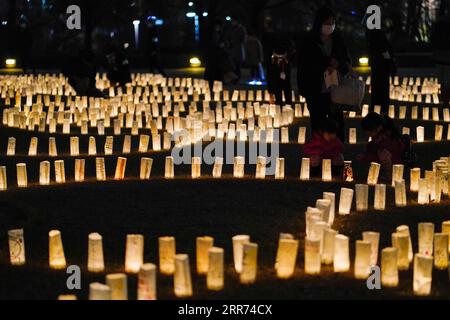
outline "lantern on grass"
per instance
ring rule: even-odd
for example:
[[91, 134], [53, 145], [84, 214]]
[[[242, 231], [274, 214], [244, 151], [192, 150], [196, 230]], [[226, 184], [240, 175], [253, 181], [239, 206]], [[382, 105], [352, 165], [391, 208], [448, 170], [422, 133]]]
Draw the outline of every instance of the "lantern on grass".
[[323, 159], [322, 162], [322, 181], [332, 181], [331, 163], [331, 159]]
[[331, 200], [327, 199], [319, 199], [317, 200], [316, 201], [316, 208], [322, 211], [322, 219], [328, 226], [329, 224], [330, 218], [331, 204]]
[[208, 289], [217, 291], [222, 289], [224, 285], [224, 249], [216, 247], [212, 247], [208, 249], [208, 269], [206, 279]]
[[216, 157], [214, 163], [212, 175], [215, 178], [220, 178], [222, 174], [223, 160], [223, 158], [221, 157]]
[[305, 240], [305, 250], [304, 255], [305, 273], [313, 275], [320, 274], [321, 268], [321, 258], [320, 251], [321, 243], [321, 239], [313, 239], [306, 237]]
[[200, 178], [201, 174], [201, 158], [199, 157], [192, 157], [191, 172], [191, 176], [193, 179]]
[[77, 300], [77, 299], [76, 295], [68, 294], [66, 295], [60, 295], [58, 296], [58, 300]]
[[323, 194], [323, 198], [330, 201], [330, 208], [328, 221], [328, 225], [330, 226], [334, 223], [335, 215], [335, 206], [336, 208], [335, 201], [335, 193], [329, 192], [324, 192]]
[[28, 154], [30, 156], [35, 156], [37, 155], [38, 139], [37, 137], [32, 137], [30, 141], [29, 149]]
[[103, 251], [102, 236], [98, 233], [91, 233], [88, 237], [88, 272], [104, 272], [104, 258]]
[[101, 300], [99, 301], [107, 300], [111, 300], [111, 295], [112, 293], [110, 287], [106, 285], [101, 283], [96, 282], [94, 283], [90, 283], [89, 288], [89, 300]]
[[8, 239], [10, 258], [11, 265], [16, 266], [20, 266], [25, 264], [25, 251], [24, 234], [23, 229], [8, 230]]
[[85, 175], [85, 159], [75, 159], [75, 181], [78, 182], [84, 181]]
[[379, 242], [380, 237], [380, 233], [371, 231], [366, 231], [362, 234], [364, 242], [365, 241], [369, 241], [371, 244], [371, 259], [370, 264], [373, 265], [377, 265], [378, 260]]
[[349, 250], [349, 239], [347, 236], [340, 234], [336, 234], [334, 242], [334, 253], [333, 262], [334, 272], [345, 272], [349, 271], [350, 267]]
[[43, 161], [41, 162], [40, 163], [39, 184], [42, 185], [49, 185], [50, 183], [50, 162], [48, 161]]
[[418, 252], [423, 255], [429, 256], [433, 255], [434, 233], [435, 228], [433, 223], [429, 223], [428, 222], [424, 223], [419, 223], [418, 226], [418, 239], [419, 243], [418, 248]]
[[429, 198], [428, 181], [425, 179], [419, 179], [418, 188], [418, 204], [428, 204], [429, 202], [430, 196]]
[[350, 128], [349, 131], [349, 144], [356, 144], [357, 142], [357, 133], [356, 128]]
[[450, 254], [450, 220], [448, 221], [446, 221], [442, 222], [442, 233], [444, 233], [448, 234], [449, 238], [448, 250]]
[[57, 152], [56, 141], [54, 137], [50, 137], [49, 140], [49, 156], [53, 157], [57, 156]]
[[448, 234], [444, 233], [436, 233], [434, 236], [434, 265], [436, 269], [441, 270], [446, 270], [449, 266], [449, 252], [448, 248], [449, 238]]
[[411, 169], [410, 170], [410, 191], [416, 192], [419, 191], [419, 181], [421, 174], [421, 169], [419, 168], [413, 168]]
[[173, 179], [174, 177], [174, 166], [173, 157], [171, 156], [167, 156], [165, 159], [165, 178], [168, 179]]
[[104, 150], [104, 154], [107, 155], [112, 155], [113, 153], [113, 136], [107, 136], [105, 141]]
[[367, 184], [370, 185], [375, 185], [378, 183], [378, 179], [381, 165], [379, 163], [373, 162], [372, 162], [369, 169], [367, 180]]
[[89, 140], [88, 153], [90, 155], [96, 155], [97, 153], [96, 142], [95, 137], [91, 136], [90, 138], [89, 136]]
[[234, 157], [233, 176], [236, 178], [243, 178], [244, 176], [244, 169], [245, 159], [241, 156], [236, 156], [238, 157]]
[[306, 127], [299, 127], [298, 138], [298, 143], [301, 144], [305, 144], [306, 138]]
[[418, 126], [416, 129], [417, 138], [417, 142], [422, 143], [424, 142], [424, 130], [425, 130], [423, 126]]
[[341, 188], [339, 206], [339, 214], [342, 215], [346, 215], [350, 214], [351, 209], [352, 205], [354, 191], [353, 189], [345, 188]]
[[192, 286], [190, 269], [189, 262], [189, 258], [187, 254], [176, 254], [175, 257], [175, 262], [174, 285], [174, 292], [177, 297], [187, 297], [192, 296]]
[[127, 158], [122, 157], [118, 157], [117, 160], [115, 174], [115, 180], [123, 180], [125, 176], [125, 172], [126, 166]]
[[392, 168], [392, 186], [395, 187], [395, 182], [403, 180], [404, 169], [404, 165], [400, 164], [394, 164]]
[[13, 137], [9, 137], [8, 139], [7, 152], [6, 156], [13, 156], [15, 155], [16, 145], [16, 138]]
[[284, 179], [285, 175], [285, 159], [283, 158], [277, 158], [276, 161], [276, 166], [275, 179], [280, 180], [280, 179]]
[[0, 166], [0, 190], [7, 190], [7, 179], [6, 170], [6, 166]]
[[79, 138], [77, 137], [70, 137], [70, 155], [73, 156], [78, 156], [79, 154]]
[[376, 184], [375, 187], [374, 205], [374, 209], [377, 210], [383, 211], [385, 210], [386, 194], [386, 185], [384, 184]]
[[302, 158], [301, 165], [300, 180], [306, 181], [310, 179], [310, 158]]
[[55, 174], [55, 179], [56, 183], [65, 183], [65, 171], [64, 160], [57, 160], [54, 162]]
[[400, 181], [395, 181], [395, 203], [397, 207], [403, 207], [407, 205], [406, 188], [404, 179]]
[[233, 251], [233, 256], [235, 269], [237, 273], [241, 273], [242, 269], [243, 259], [243, 248], [244, 244], [249, 243], [250, 243], [250, 236], [248, 235], [236, 235], [232, 237]]
[[338, 234], [337, 231], [329, 228], [325, 228], [327, 229], [324, 229], [323, 238], [322, 249], [321, 262], [327, 265], [329, 265], [333, 263], [334, 257], [334, 249], [335, 243], [334, 245], [336, 235]]
[[396, 232], [392, 234], [392, 246], [397, 249], [398, 256], [397, 263], [398, 270], [404, 271], [409, 269], [410, 260], [409, 259], [409, 235]]
[[359, 212], [368, 210], [368, 201], [369, 189], [368, 185], [364, 184], [357, 184], [355, 185], [356, 197], [356, 210]]
[[159, 267], [162, 274], [168, 275], [172, 275], [175, 270], [175, 262], [176, 246], [174, 237], [164, 236], [166, 237], [159, 237], [158, 241], [159, 243]]
[[66, 266], [66, 261], [60, 231], [58, 230], [51, 230], [49, 233], [49, 264], [50, 268], [55, 269], [64, 269]]
[[111, 292], [111, 300], [128, 300], [128, 294], [127, 275], [123, 273], [114, 273], [112, 274], [107, 274], [106, 277], [106, 285], [110, 288]]
[[431, 290], [432, 281], [433, 259], [431, 256], [418, 253], [415, 255], [414, 260], [413, 283], [413, 291], [415, 295], [422, 296], [426, 296], [430, 294]]
[[257, 157], [256, 169], [255, 178], [258, 179], [264, 179], [266, 174], [266, 157], [260, 156]]
[[394, 287], [398, 286], [399, 281], [398, 272], [397, 262], [398, 256], [397, 249], [395, 248], [390, 247], [384, 248], [381, 252], [381, 281], [383, 286], [390, 287]]
[[354, 179], [353, 176], [352, 161], [344, 161], [343, 178], [344, 181], [347, 182], [353, 182]]
[[196, 240], [196, 257], [197, 273], [200, 274], [206, 274], [208, 271], [208, 264], [209, 266], [208, 257], [208, 251], [212, 246], [213, 248], [214, 239], [211, 237], [207, 236], [203, 236], [201, 237], [197, 237]]
[[125, 267], [125, 271], [129, 273], [137, 273], [143, 263], [144, 247], [144, 236], [139, 234], [128, 234], [127, 237], [126, 246]]
[[371, 259], [371, 242], [362, 240], [357, 240], [356, 242], [354, 275], [356, 279], [366, 279], [370, 275]]
[[249, 284], [254, 283], [256, 279], [257, 269], [257, 263], [258, 245], [254, 243], [244, 243], [242, 250], [243, 254], [242, 255], [242, 269], [240, 273], [240, 283], [245, 284]]
[[142, 157], [140, 163], [140, 179], [143, 180], [149, 180], [150, 178], [153, 161], [154, 160], [150, 158]]
[[280, 237], [278, 245], [277, 255], [276, 256], [275, 269], [277, 273], [277, 277], [283, 279], [287, 279], [291, 277], [294, 273], [298, 250], [298, 240], [285, 238]]
[[97, 157], [96, 160], [96, 179], [99, 181], [105, 181], [106, 179], [105, 163], [105, 159], [102, 157]]
[[156, 300], [157, 285], [156, 280], [156, 265], [150, 263], [146, 263], [141, 265], [138, 275], [137, 294], [137, 300]]
[[18, 187], [24, 188], [22, 187], [27, 187], [28, 182], [27, 179], [27, 173], [26, 164], [24, 163], [18, 163], [17, 165], [16, 163], [17, 182]]

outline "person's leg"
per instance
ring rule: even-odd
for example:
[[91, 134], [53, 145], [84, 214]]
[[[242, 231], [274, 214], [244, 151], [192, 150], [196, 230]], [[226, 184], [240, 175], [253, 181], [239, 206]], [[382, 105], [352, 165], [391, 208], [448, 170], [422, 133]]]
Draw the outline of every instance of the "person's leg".
[[323, 111], [323, 106], [322, 104], [321, 93], [317, 94], [310, 95], [306, 97], [306, 101], [310, 116], [310, 124], [312, 132], [318, 131], [320, 128], [322, 122], [326, 115]]
[[292, 107], [292, 89], [290, 81], [283, 81], [285, 82], [284, 86], [285, 104], [286, 105], [291, 105]]
[[283, 93], [282, 88], [283, 87], [279, 86], [275, 89], [275, 100], [276, 105], [282, 106], [283, 104]]
[[382, 149], [377, 152], [379, 161], [381, 166], [380, 170], [380, 174], [379, 178], [380, 182], [384, 183], [388, 183], [391, 181], [392, 177], [392, 156], [390, 152], [386, 149]]

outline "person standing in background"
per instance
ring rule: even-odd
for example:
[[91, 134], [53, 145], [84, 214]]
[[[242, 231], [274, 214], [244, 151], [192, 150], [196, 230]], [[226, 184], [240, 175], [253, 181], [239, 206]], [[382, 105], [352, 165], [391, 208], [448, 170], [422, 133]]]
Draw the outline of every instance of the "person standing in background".
[[448, 106], [450, 101], [450, 19], [447, 15], [447, 17], [443, 17], [438, 20], [433, 27], [431, 38], [431, 42], [434, 49], [433, 59], [436, 64], [438, 73], [439, 81], [441, 85], [441, 104], [444, 108]]
[[238, 82], [241, 76], [241, 69], [242, 63], [245, 59], [245, 45], [247, 34], [246, 28], [239, 23], [237, 19], [233, 17], [231, 20], [231, 24], [225, 30], [225, 44], [228, 51], [233, 62], [234, 66], [234, 72], [238, 77], [234, 82]]
[[[282, 106], [287, 105], [291, 105], [292, 103], [291, 66], [289, 46], [285, 43], [278, 43], [274, 48], [270, 60], [267, 64], [267, 87], [270, 94], [270, 103]], [[283, 93], [284, 95], [284, 103], [283, 100]]]
[[147, 39], [147, 48], [149, 63], [149, 69], [151, 73], [158, 73], [164, 76], [165, 74], [163, 69], [161, 65], [160, 50], [160, 40], [158, 31], [153, 19], [150, 16], [147, 20], [147, 30], [148, 34]]
[[371, 107], [373, 111], [375, 105], [381, 106], [381, 112], [384, 113], [388, 112], [390, 101], [390, 76], [395, 75], [397, 70], [393, 50], [383, 30], [375, 29], [372, 30], [366, 29], [366, 36], [368, 47], [369, 60], [371, 68]]
[[250, 68], [251, 80], [262, 80], [263, 75], [259, 72], [264, 59], [263, 56], [263, 47], [261, 42], [254, 33], [249, 33], [246, 41], [245, 48], [246, 63]]

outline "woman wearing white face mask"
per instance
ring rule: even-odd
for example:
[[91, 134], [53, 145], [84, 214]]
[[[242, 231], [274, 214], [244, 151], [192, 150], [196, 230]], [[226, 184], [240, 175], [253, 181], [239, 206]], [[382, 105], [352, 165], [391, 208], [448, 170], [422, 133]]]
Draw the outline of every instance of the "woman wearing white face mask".
[[342, 75], [347, 74], [350, 70], [350, 59], [347, 48], [342, 39], [336, 31], [336, 15], [332, 9], [324, 7], [317, 12], [312, 30], [307, 33], [303, 41], [298, 49], [298, 83], [299, 93], [306, 98], [307, 105], [310, 112], [310, 117], [311, 127], [313, 132], [320, 130], [325, 118], [333, 118], [338, 124], [339, 128], [338, 137], [344, 142], [344, 130], [343, 117], [342, 113], [332, 112], [332, 107], [330, 89], [326, 87], [324, 79], [325, 72], [331, 73], [336, 70]]

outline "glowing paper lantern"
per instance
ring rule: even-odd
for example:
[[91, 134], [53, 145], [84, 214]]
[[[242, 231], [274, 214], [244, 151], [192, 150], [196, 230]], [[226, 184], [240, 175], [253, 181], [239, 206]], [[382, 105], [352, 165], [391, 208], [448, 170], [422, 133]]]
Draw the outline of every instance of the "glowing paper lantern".
[[256, 169], [255, 178], [258, 179], [264, 179], [266, 174], [266, 158], [261, 156], [258, 156], [257, 158]]
[[305, 214], [306, 235], [307, 237], [311, 237], [313, 225], [315, 221], [316, 222], [323, 221], [323, 211], [317, 208], [313, 207], [307, 207]]
[[105, 141], [104, 150], [104, 154], [107, 155], [111, 155], [113, 152], [113, 136], [107, 136]]
[[301, 166], [300, 179], [301, 180], [306, 181], [310, 179], [310, 158], [302, 158]]
[[257, 261], [258, 245], [254, 243], [244, 243], [242, 249], [243, 253], [242, 258], [242, 269], [240, 273], [240, 282], [243, 284], [249, 284], [254, 283], [256, 279], [257, 269]]
[[43, 161], [41, 162], [40, 163], [39, 184], [42, 185], [49, 185], [50, 183], [50, 162], [48, 161]]
[[352, 205], [354, 191], [353, 189], [345, 188], [341, 188], [339, 206], [339, 214], [342, 215], [346, 215], [350, 214], [351, 209]]
[[448, 248], [449, 238], [448, 234], [444, 233], [435, 233], [434, 238], [434, 265], [436, 269], [441, 270], [446, 270], [449, 266], [449, 252]]
[[141, 265], [138, 275], [137, 294], [137, 300], [156, 300], [157, 285], [156, 280], [156, 265], [150, 263], [146, 263]]
[[417, 142], [421, 143], [424, 142], [424, 127], [422, 126], [418, 126], [416, 129], [417, 138]]
[[[450, 221], [446, 221], [442, 222], [442, 233], [444, 233], [448, 234], [448, 235], [450, 239]], [[450, 240], [449, 238], [448, 251], [450, 252]]]
[[140, 269], [141, 265], [143, 264], [144, 246], [144, 236], [139, 234], [128, 234], [127, 237], [126, 246], [125, 267], [125, 271], [129, 273], [137, 273]]
[[175, 259], [176, 249], [175, 238], [166, 236], [167, 237], [159, 237], [158, 241], [159, 243], [159, 267], [162, 274], [168, 275], [172, 275], [175, 270]]
[[96, 155], [97, 153], [96, 142], [95, 137], [91, 137], [93, 136], [89, 137], [89, 141], [88, 152], [89, 155]]
[[412, 262], [413, 260], [413, 253], [412, 242], [410, 234], [409, 227], [406, 225], [401, 225], [396, 228], [396, 231], [397, 233], [406, 235], [408, 238], [409, 245], [408, 246], [408, 256], [409, 262]]
[[208, 271], [208, 264], [209, 266], [208, 257], [208, 250], [212, 247], [213, 247], [214, 240], [212, 237], [204, 236], [202, 237], [197, 237], [196, 240], [196, 257], [197, 273], [200, 274], [206, 274]]
[[28, 154], [30, 156], [35, 156], [37, 155], [38, 139], [37, 137], [32, 137], [30, 141], [29, 149]]
[[[131, 152], [131, 136], [129, 135], [125, 135], [124, 138], [122, 150], [123, 153], [127, 154]], [[141, 140], [140, 143], [139, 148], [141, 148]]]
[[77, 300], [77, 299], [76, 295], [72, 295], [69, 294], [65, 295], [60, 295], [58, 296], [58, 300]]
[[386, 194], [386, 185], [384, 184], [376, 184], [375, 187], [374, 205], [374, 209], [383, 211], [385, 210]]
[[7, 152], [6, 156], [13, 156], [15, 155], [16, 145], [16, 139], [13, 137], [9, 137], [8, 139]]
[[399, 279], [398, 276], [398, 269], [397, 264], [398, 254], [396, 248], [388, 247], [390, 248], [384, 248], [381, 252], [381, 281], [383, 286], [390, 287], [394, 287], [398, 286]]
[[233, 253], [234, 263], [235, 269], [237, 273], [241, 273], [242, 269], [243, 259], [243, 248], [244, 244], [249, 243], [250, 243], [250, 236], [248, 235], [235, 235], [237, 236], [233, 236], [232, 240], [233, 246]]
[[362, 234], [364, 242], [365, 241], [369, 241], [371, 244], [371, 259], [370, 264], [373, 265], [377, 265], [378, 260], [379, 242], [380, 237], [380, 233], [371, 231], [366, 231]]
[[344, 181], [347, 182], [353, 182], [353, 176], [352, 161], [344, 161], [343, 178]]
[[276, 164], [275, 179], [284, 179], [285, 173], [285, 159], [283, 158], [277, 158], [276, 160]]
[[443, 132], [444, 128], [443, 125], [435, 125], [435, 141], [440, 141], [442, 140]]
[[20, 163], [16, 164], [17, 179], [17, 183], [18, 187], [24, 188], [22, 187], [27, 187], [28, 182], [27, 177], [27, 173], [26, 164], [24, 163]]
[[297, 257], [298, 249], [298, 240], [282, 238], [280, 236], [276, 258], [275, 268], [277, 273], [277, 277], [282, 279], [286, 279], [291, 278], [294, 272]]
[[139, 149], [138, 149], [140, 153], [143, 153], [147, 152], [148, 148], [149, 142], [150, 137], [147, 135], [140, 135], [139, 145]]
[[154, 159], [142, 157], [144, 158], [141, 158], [140, 167], [140, 179], [143, 180], [149, 180], [150, 178], [152, 168], [153, 160]]
[[395, 182], [403, 180], [404, 166], [405, 165], [399, 164], [395, 164], [392, 168], [392, 186], [395, 187]]
[[407, 234], [397, 233], [397, 232], [392, 234], [392, 246], [397, 249], [398, 256], [397, 263], [398, 270], [408, 270], [409, 268], [410, 261], [409, 260], [409, 247], [410, 243], [409, 242], [410, 238]]
[[371, 242], [358, 240], [357, 239], [356, 244], [355, 264], [354, 271], [354, 275], [356, 279], [366, 279], [370, 275], [371, 259]]
[[174, 177], [174, 168], [173, 157], [169, 156], [168, 155], [165, 159], [165, 178], [168, 179], [173, 179]]
[[418, 186], [418, 204], [428, 204], [430, 199], [428, 187], [428, 181], [425, 179], [419, 179]]
[[211, 247], [208, 251], [208, 268], [206, 280], [208, 289], [217, 291], [222, 289], [224, 285], [224, 249], [216, 247]]
[[244, 176], [244, 168], [245, 160], [243, 157], [239, 156], [235, 157], [234, 158], [233, 174], [234, 178], [243, 178]]
[[335, 201], [335, 193], [329, 192], [324, 192], [323, 194], [323, 198], [330, 201], [330, 206], [328, 224], [330, 226], [332, 226], [334, 222], [335, 216], [335, 206], [336, 208]]
[[116, 166], [115, 175], [115, 180], [123, 180], [125, 176], [125, 172], [127, 159], [123, 157], [118, 157]]
[[75, 159], [75, 180], [76, 182], [80, 182], [84, 181], [85, 177], [85, 160], [83, 159]]
[[421, 296], [425, 296], [429, 295], [431, 291], [432, 279], [433, 259], [431, 256], [425, 255], [419, 253], [415, 255], [414, 260], [413, 285], [413, 291], [415, 295]]
[[360, 212], [362, 211], [366, 211], [368, 208], [368, 201], [369, 189], [368, 185], [364, 184], [357, 184], [355, 185], [356, 197], [356, 210]]
[[320, 274], [321, 268], [321, 258], [320, 251], [321, 243], [321, 239], [317, 239], [305, 238], [305, 251], [304, 255], [305, 273], [314, 275], [315, 274]]
[[89, 286], [89, 300], [102, 300], [100, 301], [107, 300], [111, 300], [111, 295], [112, 293], [110, 287], [104, 284], [103, 284], [96, 282], [95, 283], [91, 283]]
[[411, 169], [410, 170], [410, 191], [417, 192], [419, 189], [419, 181], [421, 174], [421, 169], [419, 168], [413, 168]]
[[298, 144], [305, 144], [306, 136], [306, 127], [299, 127], [298, 138]]
[[0, 166], [0, 190], [7, 190], [7, 179], [6, 170], [6, 166]]
[[331, 204], [331, 200], [327, 199], [319, 199], [317, 200], [316, 201], [316, 208], [317, 208], [322, 211], [322, 218], [324, 222], [328, 225], [329, 225], [330, 217]]
[[198, 178], [200, 178], [201, 174], [201, 158], [199, 157], [192, 157], [191, 172], [191, 176], [193, 179]]
[[419, 243], [418, 248], [418, 252], [423, 255], [430, 256], [434, 255], [433, 254], [434, 232], [434, 224], [432, 223], [419, 223], [418, 226], [418, 239]]
[[25, 265], [25, 251], [24, 234], [23, 229], [8, 230], [8, 239], [10, 258], [11, 265], [16, 266]]
[[55, 174], [55, 179], [56, 183], [65, 183], [65, 171], [64, 160], [57, 160], [54, 162]]
[[332, 181], [331, 163], [331, 159], [323, 159], [322, 162], [322, 181]]
[[99, 181], [105, 181], [106, 179], [105, 162], [103, 157], [97, 157], [96, 160], [96, 179]]
[[91, 233], [88, 237], [88, 272], [104, 272], [104, 258], [103, 251], [102, 236], [98, 233]]
[[49, 156], [53, 157], [57, 156], [58, 153], [57, 152], [56, 141], [54, 137], [50, 137], [49, 140]]
[[187, 254], [176, 254], [175, 257], [175, 262], [174, 285], [174, 292], [177, 297], [187, 297], [192, 296], [192, 286], [190, 269], [189, 262], [189, 258]]
[[378, 163], [372, 162], [370, 166], [368, 175], [367, 180], [367, 184], [370, 185], [375, 185], [378, 183], [378, 179], [381, 165]]
[[109, 288], [110, 288], [111, 292], [111, 300], [128, 300], [128, 294], [127, 275], [123, 273], [115, 273], [111, 274], [107, 274], [106, 277], [106, 283]]
[[221, 157], [216, 157], [215, 160], [213, 168], [213, 170], [212, 174], [214, 178], [220, 178], [222, 174], [223, 160], [223, 158]]
[[395, 181], [395, 203], [397, 207], [403, 207], [407, 205], [406, 188], [404, 179], [400, 181]]
[[325, 230], [324, 228], [322, 249], [321, 262], [327, 265], [329, 265], [333, 263], [334, 257], [335, 236], [338, 234], [337, 231], [329, 228], [326, 228]]
[[349, 144], [356, 144], [357, 142], [357, 133], [356, 128], [350, 128], [349, 131]]
[[347, 236], [340, 234], [336, 234], [334, 242], [334, 255], [333, 262], [334, 272], [345, 272], [349, 271], [350, 267], [349, 248], [349, 239]]
[[55, 269], [64, 269], [66, 266], [66, 261], [60, 231], [56, 230], [51, 230], [49, 233], [49, 264], [50, 268]]
[[73, 156], [78, 156], [79, 154], [79, 138], [77, 137], [70, 137], [70, 155]]

